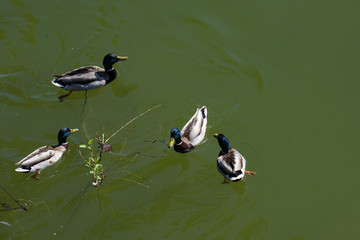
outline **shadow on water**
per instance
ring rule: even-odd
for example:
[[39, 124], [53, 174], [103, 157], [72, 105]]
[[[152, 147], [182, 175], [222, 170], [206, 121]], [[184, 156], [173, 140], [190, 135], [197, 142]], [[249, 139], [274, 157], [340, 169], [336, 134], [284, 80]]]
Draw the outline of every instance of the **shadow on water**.
[[[139, 85], [133, 83], [126, 85], [120, 83], [120, 84], [113, 85], [111, 89], [114, 95], [117, 97], [121, 98], [126, 96], [131, 92], [134, 90], [139, 88]], [[121, 82], [120, 80], [119, 82]]]
[[268, 226], [267, 222], [263, 216], [258, 216], [257, 218], [243, 227], [236, 236], [237, 239], [241, 239], [248, 240], [252, 239], [262, 232], [263, 231], [267, 231], [268, 227]]
[[[145, 178], [140, 176], [147, 176], [155, 174], [164, 171], [168, 168], [175, 165], [178, 165], [178, 162], [175, 161], [167, 162], [167, 164], [164, 164], [165, 159], [161, 157], [154, 162], [154, 161], [151, 162], [151, 166], [150, 164], [145, 166], [144, 167], [133, 172], [126, 171], [127, 166], [123, 166], [121, 169], [113, 168], [114, 169], [118, 169], [116, 170], [109, 171], [108, 176], [108, 180], [112, 180], [113, 184], [110, 185], [112, 186], [108, 186], [108, 190], [112, 192], [113, 191], [117, 191], [123, 189], [125, 189], [131, 186], [133, 186], [133, 183], [129, 182], [127, 183], [129, 184], [124, 184], [124, 179], [137, 179], [133, 181], [140, 181], [145, 180]], [[132, 161], [135, 159], [130, 159], [129, 163], [127, 165], [134, 162]]]
[[[84, 102], [82, 106], [82, 110], [80, 114], [80, 120], [81, 118], [82, 119], [85, 108], [87, 101], [87, 90], [85, 90], [84, 98]], [[80, 123], [83, 121], [81, 119]]]
[[247, 190], [247, 187], [245, 181], [242, 180], [242, 181], [232, 183], [224, 184], [222, 185], [229, 185], [232, 190], [236, 195], [240, 196], [244, 194]]
[[[91, 185], [90, 180], [86, 185], [86, 186], [81, 189], [68, 203], [63, 209], [65, 212], [70, 211], [72, 212], [70, 218], [76, 214], [76, 209], [78, 209], [81, 204], [81, 203], [87, 198], [85, 197], [92, 193], [88, 192], [91, 190], [94, 190], [94, 188], [90, 188]], [[74, 207], [75, 206], [77, 207]]]
[[[90, 180], [86, 185], [85, 187], [84, 187], [73, 197], [68, 202], [62, 210], [65, 212], [70, 212], [67, 216], [62, 229], [61, 234], [64, 239], [66, 239], [66, 237], [72, 230], [74, 225], [78, 224], [75, 222], [78, 220], [78, 216], [83, 214], [81, 211], [83, 210], [83, 206], [87, 204], [86, 203], [91, 196], [94, 192], [95, 190], [97, 193], [98, 203], [98, 206], [101, 212], [102, 208], [100, 193], [100, 189], [96, 188], [94, 189], [91, 185]], [[97, 212], [94, 209], [93, 212]], [[88, 213], [91, 214], [91, 211]]]
[[190, 162], [188, 158], [183, 158], [180, 160], [181, 168], [181, 172], [177, 175], [180, 176], [184, 173], [190, 169]]

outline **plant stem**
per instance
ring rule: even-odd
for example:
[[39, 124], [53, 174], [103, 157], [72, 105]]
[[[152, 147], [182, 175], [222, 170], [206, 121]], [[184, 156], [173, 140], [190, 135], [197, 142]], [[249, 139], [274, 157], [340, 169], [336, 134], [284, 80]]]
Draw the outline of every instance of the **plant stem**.
[[15, 200], [15, 197], [12, 196], [5, 188], [6, 187], [3, 187], [0, 183], [1, 189], [2, 187], [4, 191], [18, 204], [23, 210], [27, 211], [27, 208], [25, 207], [21, 204], [19, 202], [16, 198]]
[[152, 110], [161, 106], [161, 104], [160, 104], [156, 106], [151, 108], [140, 114], [132, 119], [127, 123], [121, 127], [113, 134], [107, 139], [106, 138], [105, 143], [107, 142], [120, 131], [134, 121], [138, 118], [151, 111]]

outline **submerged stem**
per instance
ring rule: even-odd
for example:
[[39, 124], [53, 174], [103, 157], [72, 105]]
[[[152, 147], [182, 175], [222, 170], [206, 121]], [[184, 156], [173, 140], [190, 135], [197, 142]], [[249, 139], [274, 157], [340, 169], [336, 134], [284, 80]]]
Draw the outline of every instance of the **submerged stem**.
[[3, 187], [0, 183], [1, 189], [2, 187], [4, 191], [18, 204], [23, 210], [27, 211], [27, 208], [25, 207], [21, 204], [20, 203], [17, 199], [14, 199], [16, 198], [12, 196], [5, 188], [6, 187]]

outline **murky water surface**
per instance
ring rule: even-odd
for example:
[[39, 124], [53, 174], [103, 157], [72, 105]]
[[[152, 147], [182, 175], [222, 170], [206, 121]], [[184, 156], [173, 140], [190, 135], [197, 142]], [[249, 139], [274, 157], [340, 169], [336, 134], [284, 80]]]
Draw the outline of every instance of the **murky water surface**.
[[[27, 204], [28, 210], [7, 210], [3, 203], [0, 214], [0, 239], [294, 239], [355, 239], [359, 237], [358, 216], [359, 193], [357, 189], [359, 162], [359, 99], [359, 3], [355, 1], [224, 1], [74, 1], [39, 1], [3, 0], [0, 4], [0, 145], [0, 183], [23, 204]], [[117, 63], [118, 78], [108, 86], [87, 92], [75, 92], [61, 104], [56, 99], [66, 91], [51, 85], [52, 76], [85, 65], [101, 65], [103, 56], [110, 52], [129, 57], [128, 61]], [[14, 172], [15, 163], [39, 146], [56, 144], [57, 131], [64, 126], [81, 130], [69, 137], [69, 150], [58, 164], [43, 171], [38, 182], [28, 175]], [[196, 110], [196, 106], [208, 106], [208, 126], [205, 142], [190, 153], [181, 155], [166, 147], [171, 128], [183, 126]], [[213, 133], [224, 133], [229, 139], [231, 144], [247, 158], [247, 169], [256, 171], [257, 175], [232, 184], [221, 184], [223, 178], [216, 170], [216, 159], [220, 148], [213, 137]], [[113, 153], [103, 153], [103, 162], [106, 178], [99, 188], [93, 188], [84, 160], [88, 153], [78, 146], [103, 133], [109, 136], [136, 116], [160, 104], [160, 106], [133, 121], [108, 141], [113, 145]], [[0, 188], [0, 201], [14, 208], [18, 205]]]

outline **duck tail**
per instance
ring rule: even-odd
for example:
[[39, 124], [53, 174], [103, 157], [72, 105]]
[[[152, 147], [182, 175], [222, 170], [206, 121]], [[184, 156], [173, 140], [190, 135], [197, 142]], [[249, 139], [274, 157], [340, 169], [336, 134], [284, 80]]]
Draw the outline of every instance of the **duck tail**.
[[204, 106], [200, 109], [202, 114], [202, 115], [204, 119], [207, 117], [207, 110], [206, 106]]
[[51, 81], [53, 85], [58, 86], [56, 87], [64, 88], [64, 86], [58, 82], [56, 78]]
[[26, 173], [30, 172], [30, 169], [25, 169], [27, 168], [18, 167], [20, 168], [16, 168], [15, 171], [17, 172], [21, 172]]
[[244, 172], [240, 170], [238, 170], [234, 173], [229, 175], [231, 181], [235, 182], [238, 181], [242, 180], [244, 176]]

